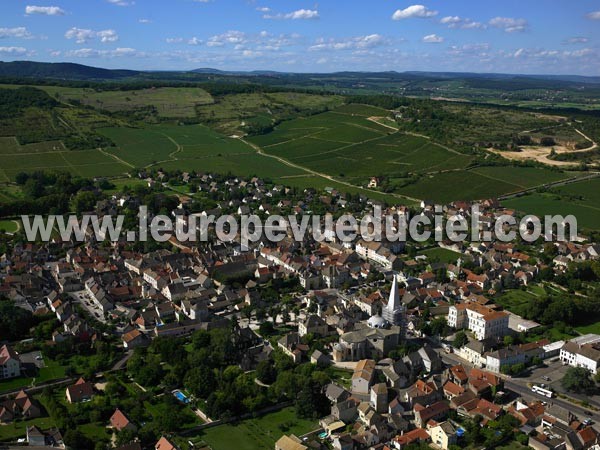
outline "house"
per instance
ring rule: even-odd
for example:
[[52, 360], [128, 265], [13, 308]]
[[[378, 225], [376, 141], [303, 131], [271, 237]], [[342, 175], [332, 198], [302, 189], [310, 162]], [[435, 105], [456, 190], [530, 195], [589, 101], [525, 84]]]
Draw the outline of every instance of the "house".
[[93, 384], [85, 381], [83, 378], [79, 378], [79, 380], [75, 384], [71, 385], [66, 388], [66, 397], [69, 403], [78, 403], [91, 400], [94, 395], [94, 391]]
[[126, 445], [115, 448], [115, 450], [142, 450], [141, 444], [138, 442], [131, 442], [133, 443], [126, 444]]
[[580, 336], [565, 343], [560, 351], [560, 360], [565, 364], [576, 367], [584, 367], [594, 374], [598, 373], [600, 366], [600, 335], [590, 334]]
[[21, 361], [17, 353], [8, 345], [5, 345], [0, 348], [0, 379], [6, 379], [13, 378], [21, 376]]
[[329, 333], [329, 327], [323, 319], [316, 315], [309, 315], [304, 321], [299, 323], [298, 328], [298, 333], [301, 337], [310, 334], [319, 337], [327, 336]]
[[475, 394], [479, 396], [484, 395], [498, 389], [502, 386], [502, 379], [493, 373], [473, 368], [469, 373], [468, 389]]
[[283, 435], [275, 444], [275, 450], [308, 450], [308, 447], [302, 444], [302, 440], [293, 434], [289, 436]]
[[370, 405], [374, 408], [377, 413], [386, 413], [388, 410], [388, 391], [387, 387], [385, 383], [379, 383], [371, 386], [370, 397]]
[[155, 450], [181, 450], [167, 438], [163, 436], [160, 439], [156, 444], [155, 446]]
[[131, 422], [127, 417], [121, 410], [117, 408], [113, 414], [110, 419], [110, 423], [113, 428], [120, 432], [125, 429], [135, 432], [137, 429], [136, 425]]
[[446, 417], [450, 409], [448, 403], [445, 401], [439, 401], [428, 406], [424, 407], [420, 404], [415, 405], [414, 410], [415, 420], [415, 424], [419, 427], [423, 427], [431, 420], [438, 421]]
[[350, 423], [356, 419], [358, 410], [357, 412], [358, 401], [353, 398], [350, 398], [343, 401], [337, 402], [332, 406], [331, 410], [331, 414], [337, 421], [341, 421], [345, 423]]
[[373, 383], [375, 376], [375, 361], [373, 360], [366, 359], [358, 362], [352, 376], [352, 387], [351, 389], [352, 393], [364, 396], [368, 396], [370, 391], [370, 387]]
[[413, 407], [417, 404], [424, 405], [428, 405], [436, 402], [442, 400], [442, 393], [433, 381], [426, 381], [418, 379], [404, 394], [404, 402]]
[[27, 442], [29, 446], [33, 446], [46, 447], [46, 436], [36, 425], [26, 427], [26, 432]]
[[319, 350], [315, 350], [312, 354], [310, 358], [312, 364], [314, 364], [320, 367], [325, 367], [329, 366], [330, 362], [330, 360], [329, 356], [324, 354], [320, 351]]
[[421, 428], [417, 428], [413, 430], [397, 436], [391, 442], [394, 449], [401, 450], [407, 446], [411, 444], [427, 443], [431, 440], [429, 433], [425, 429]]
[[296, 365], [302, 361], [303, 356], [310, 348], [306, 345], [301, 343], [299, 334], [295, 332], [291, 332], [284, 336], [278, 340], [278, 347], [284, 351], [287, 355], [291, 357]]
[[456, 445], [457, 441], [457, 431], [455, 427], [449, 421], [445, 421], [434, 426], [428, 429], [431, 439], [432, 444], [439, 448], [443, 450], [448, 450], [451, 445]]
[[14, 398], [0, 402], [0, 423], [6, 423], [11, 422], [17, 419], [33, 419], [41, 416], [42, 412], [41, 406], [33, 398], [28, 395], [25, 391], [21, 390]]
[[517, 364], [526, 364], [531, 362], [534, 358], [538, 358], [542, 359], [544, 355], [544, 345], [548, 343], [548, 341], [539, 341], [520, 345], [516, 345], [490, 352], [486, 354], [486, 369], [499, 374], [504, 368]]
[[334, 450], [354, 450], [355, 446], [354, 447], [354, 442], [350, 434], [344, 434], [340, 435], [335, 435], [333, 438], [332, 446]]
[[334, 383], [331, 383], [326, 386], [325, 395], [329, 401], [333, 403], [337, 403], [346, 400], [351, 395], [348, 391], [342, 387]]
[[128, 350], [133, 349], [137, 347], [143, 346], [148, 344], [149, 342], [145, 335], [138, 329], [135, 329], [131, 331], [126, 333], [122, 336], [123, 347]]

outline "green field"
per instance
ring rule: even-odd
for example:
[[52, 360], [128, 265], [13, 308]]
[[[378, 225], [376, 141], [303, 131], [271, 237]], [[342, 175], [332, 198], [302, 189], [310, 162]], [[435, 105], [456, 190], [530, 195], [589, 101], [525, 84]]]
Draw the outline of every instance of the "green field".
[[454, 251], [439, 247], [428, 249], [419, 253], [427, 256], [429, 262], [440, 261], [438, 262], [456, 264], [458, 258], [462, 257], [461, 253], [454, 252]]
[[300, 114], [310, 114], [339, 106], [343, 102], [342, 97], [317, 95], [291, 92], [279, 92], [277, 93], [253, 93], [233, 94], [216, 97], [214, 104], [197, 106], [196, 111], [201, 121], [225, 135], [240, 134], [250, 127], [267, 127], [279, 121], [292, 119]]
[[571, 184], [557, 188], [550, 193], [536, 193], [504, 201], [503, 204], [508, 207], [520, 211], [540, 216], [556, 214], [565, 215], [573, 214], [577, 219], [579, 228], [595, 229], [600, 229], [600, 179], [594, 179]]
[[294, 434], [300, 436], [318, 428], [318, 424], [312, 421], [304, 420], [297, 417], [293, 408], [286, 408], [280, 411], [268, 414], [259, 418], [246, 420], [238, 423], [219, 426], [202, 431], [200, 435], [191, 440], [196, 444], [206, 443], [214, 450], [254, 450], [273, 449], [276, 441], [284, 434]]
[[112, 176], [125, 173], [131, 168], [100, 150], [91, 150], [71, 151], [62, 149], [35, 152], [35, 156], [29, 155], [24, 155], [21, 151], [9, 154], [5, 152], [0, 152], [0, 181], [12, 181], [19, 172], [29, 172], [37, 170], [64, 170], [83, 177]]
[[388, 112], [382, 109], [361, 105], [347, 105], [335, 110], [309, 117], [295, 119], [281, 124], [271, 133], [248, 139], [262, 148], [264, 152], [280, 157], [317, 172], [324, 173], [357, 185], [365, 185], [371, 176], [402, 176], [408, 173], [421, 173], [445, 169], [453, 169], [468, 166], [473, 157], [448, 150], [424, 138], [398, 133], [391, 129], [369, 120], [370, 116], [387, 116]]
[[[182, 118], [195, 116], [195, 106], [213, 103], [213, 97], [203, 89], [182, 87], [178, 88], [165, 87], [135, 90], [98, 90], [90, 88], [83, 88], [52, 86], [35, 86], [43, 90], [60, 102], [69, 104], [78, 103], [98, 109], [111, 112], [128, 111], [150, 106], [155, 107], [159, 116], [163, 117]], [[18, 87], [14, 85], [4, 85], [1, 87]]]
[[421, 198], [444, 202], [455, 200], [479, 200], [518, 191], [527, 188], [533, 187], [546, 182], [568, 177], [568, 175], [547, 169], [506, 166], [504, 167], [489, 167], [455, 171], [426, 176], [415, 183], [407, 186], [401, 190], [402, 193]]

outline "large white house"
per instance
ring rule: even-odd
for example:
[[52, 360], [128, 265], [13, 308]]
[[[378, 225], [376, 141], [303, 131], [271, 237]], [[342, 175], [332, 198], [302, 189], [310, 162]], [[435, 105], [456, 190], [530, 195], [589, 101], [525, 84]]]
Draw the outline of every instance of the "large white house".
[[471, 331], [478, 340], [482, 340], [505, 336], [508, 332], [509, 316], [508, 312], [495, 310], [475, 302], [469, 302], [450, 306], [448, 316], [448, 325], [456, 329], [467, 329]]
[[573, 339], [564, 344], [560, 351], [560, 360], [565, 364], [576, 367], [584, 367], [594, 374], [598, 373], [600, 362], [600, 335], [592, 334], [587, 334]]

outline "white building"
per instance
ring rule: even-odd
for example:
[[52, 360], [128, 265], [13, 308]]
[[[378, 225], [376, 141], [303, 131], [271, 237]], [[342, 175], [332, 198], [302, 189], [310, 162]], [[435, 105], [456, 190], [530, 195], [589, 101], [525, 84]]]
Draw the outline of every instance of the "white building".
[[560, 360], [565, 364], [575, 367], [584, 367], [594, 374], [598, 373], [600, 362], [600, 335], [589, 334], [578, 337], [564, 344], [560, 351]]
[[474, 333], [477, 340], [483, 340], [493, 338], [501, 337], [507, 334], [509, 329], [509, 314], [504, 311], [497, 311], [486, 306], [473, 302], [469, 303], [463, 303], [450, 306], [448, 316], [448, 325], [456, 329], [467, 329]]

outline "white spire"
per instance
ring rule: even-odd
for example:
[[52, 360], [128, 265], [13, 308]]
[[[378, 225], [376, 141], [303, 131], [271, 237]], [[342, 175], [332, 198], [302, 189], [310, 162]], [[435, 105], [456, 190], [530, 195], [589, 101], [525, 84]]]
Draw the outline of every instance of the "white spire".
[[399, 309], [400, 305], [399, 290], [398, 291], [397, 278], [394, 274], [392, 286], [386, 308], [389, 312], [393, 312]]

